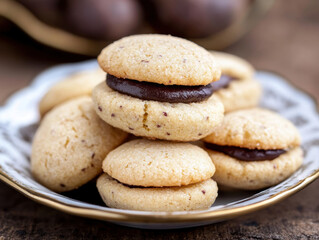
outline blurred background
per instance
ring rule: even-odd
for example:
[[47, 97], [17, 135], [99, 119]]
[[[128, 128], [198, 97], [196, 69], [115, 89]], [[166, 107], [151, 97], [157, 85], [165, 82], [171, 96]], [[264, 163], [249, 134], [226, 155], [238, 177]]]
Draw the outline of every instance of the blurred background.
[[291, 3], [281, 0], [133, 0], [0, 0], [0, 102], [4, 101], [12, 92], [26, 85], [39, 73], [46, 68], [57, 64], [82, 61], [88, 59], [95, 58], [103, 47], [115, 40], [127, 35], [142, 33], [159, 33], [170, 34], [190, 39], [208, 49], [221, 50], [235, 54], [247, 59], [257, 68], [278, 72], [298, 84], [301, 79], [312, 87], [308, 88], [315, 93], [318, 88], [316, 81], [319, 76], [316, 59], [319, 55], [319, 0], [296, 0]]

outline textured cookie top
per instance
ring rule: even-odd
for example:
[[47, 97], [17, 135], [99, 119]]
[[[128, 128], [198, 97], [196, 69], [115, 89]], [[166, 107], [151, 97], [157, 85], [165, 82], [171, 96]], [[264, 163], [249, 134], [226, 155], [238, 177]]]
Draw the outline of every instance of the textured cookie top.
[[98, 62], [104, 71], [119, 78], [126, 78], [141, 81], [151, 82], [168, 85], [206, 85], [219, 79], [221, 72], [219, 66], [216, 62], [215, 58], [207, 51], [203, 48], [187, 40], [166, 35], [148, 34], [150, 35], [136, 35], [123, 38], [111, 44], [104, 48], [98, 58]]
[[222, 74], [228, 75], [236, 78], [243, 79], [250, 79], [252, 78], [254, 73], [254, 69], [252, 65], [250, 63], [243, 59], [237, 56], [230, 54], [222, 52], [210, 51], [215, 57], [219, 64], [221, 68]]
[[138, 139], [125, 143], [108, 154], [106, 158], [103, 162], [103, 170], [111, 176], [121, 182], [126, 184], [148, 187], [179, 186], [191, 184], [205, 180], [213, 176], [215, 168], [206, 152], [199, 147], [188, 143], [176, 143], [161, 141], [153, 141], [142, 139]]
[[89, 71], [81, 72], [73, 74], [62, 80], [53, 85], [44, 96], [40, 102], [39, 107], [40, 115], [43, 116], [54, 107], [68, 100], [78, 97], [83, 96], [87, 96], [91, 95], [92, 89], [101, 82], [105, 80], [105, 74], [102, 70], [98, 68], [99, 69]]
[[260, 108], [252, 108], [254, 109], [240, 110], [229, 113], [225, 115], [223, 123], [214, 129], [213, 133], [205, 138], [204, 141], [220, 145], [234, 146], [252, 149], [284, 149], [300, 145], [300, 136], [295, 126], [289, 121], [276, 113]]
[[100, 119], [95, 112], [92, 101], [89, 97], [81, 97], [69, 101], [58, 106], [48, 113], [43, 119], [40, 126], [37, 131], [33, 140], [31, 159], [31, 167], [33, 175], [39, 182], [53, 190], [61, 192], [74, 189], [88, 182], [102, 171], [102, 162], [108, 153], [124, 141], [127, 135], [126, 133], [109, 125]]

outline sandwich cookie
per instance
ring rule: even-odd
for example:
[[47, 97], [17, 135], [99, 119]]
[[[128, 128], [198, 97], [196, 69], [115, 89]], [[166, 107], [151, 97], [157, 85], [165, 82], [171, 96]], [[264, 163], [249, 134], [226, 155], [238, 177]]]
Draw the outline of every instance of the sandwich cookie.
[[135, 210], [156, 211], [173, 211], [203, 209], [211, 206], [217, 196], [217, 185], [211, 178], [215, 172], [215, 168], [208, 154], [200, 147], [187, 143], [174, 143], [162, 141], [152, 141], [144, 139], [138, 139], [126, 143], [120, 146], [109, 153], [103, 162], [103, 170], [105, 173], [98, 180], [97, 187], [106, 205], [111, 207]]
[[39, 112], [42, 117], [53, 108], [58, 105], [71, 99], [83, 96], [90, 96], [93, 88], [105, 79], [105, 73], [99, 68], [94, 70], [76, 73], [69, 76], [61, 81], [58, 82], [51, 87], [41, 100], [39, 104]]
[[220, 80], [214, 83], [213, 83], [215, 94], [222, 102], [225, 108], [225, 112], [228, 112], [240, 109], [255, 107], [258, 105], [262, 92], [260, 84], [253, 77], [254, 73], [254, 69], [251, 64], [243, 59], [233, 55], [225, 53], [210, 51], [215, 56], [221, 67], [222, 73]]
[[95, 113], [92, 101], [89, 97], [80, 97], [66, 102], [53, 109], [43, 119], [35, 135], [32, 146], [31, 163], [31, 167], [32, 173], [36, 180], [45, 186], [57, 192], [62, 192], [75, 189], [88, 182], [102, 172], [102, 162], [108, 153], [124, 141], [127, 135], [126, 133], [112, 127], [100, 119]]
[[212, 130], [212, 126], [216, 126], [222, 121], [224, 109], [222, 103], [213, 93], [212, 82], [217, 81], [221, 73], [220, 69], [212, 55], [204, 49], [189, 41], [175, 37], [163, 35], [137, 35], [124, 38], [111, 44], [102, 51], [98, 59], [101, 68], [107, 73], [106, 82], [98, 85], [93, 91], [92, 95], [97, 114], [105, 121], [111, 125], [138, 136], [168, 140], [183, 141], [197, 140], [209, 134]]
[[257, 108], [240, 110], [226, 114], [222, 124], [214, 129], [213, 133], [204, 139], [207, 150], [216, 168], [216, 172], [213, 178], [220, 184], [228, 187], [251, 190], [260, 189], [274, 185], [282, 181], [291, 175], [301, 166], [303, 158], [303, 153], [300, 147], [300, 136], [295, 126], [289, 121], [277, 114], [268, 110]]

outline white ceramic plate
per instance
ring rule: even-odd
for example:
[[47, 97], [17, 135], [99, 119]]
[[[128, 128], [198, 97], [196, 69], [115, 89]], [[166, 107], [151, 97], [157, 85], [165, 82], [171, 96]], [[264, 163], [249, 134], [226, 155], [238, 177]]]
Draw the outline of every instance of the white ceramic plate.
[[30, 86], [14, 94], [0, 110], [0, 179], [32, 199], [46, 205], [72, 214], [109, 221], [128, 226], [143, 228], [164, 229], [197, 226], [225, 220], [266, 207], [279, 201], [301, 189], [314, 180], [319, 176], [319, 163], [318, 159], [319, 153], [319, 116], [315, 102], [311, 97], [292, 86], [282, 78], [274, 74], [266, 72], [257, 72], [256, 77], [262, 84], [264, 91], [261, 105], [276, 111], [293, 122], [298, 128], [302, 136], [302, 145], [305, 152], [305, 158], [302, 167], [289, 178], [277, 185], [261, 191], [249, 192], [242, 191], [227, 193], [221, 192], [213, 206], [209, 210], [170, 213], [164, 212], [149, 212], [122, 210], [105, 207], [101, 202], [94, 187], [94, 183], [84, 187], [84, 191], [80, 189], [66, 194], [58, 194], [37, 183], [30, 174], [30, 166], [29, 159], [31, 148], [31, 141], [39, 120], [38, 109], [38, 102], [52, 84], [75, 72], [97, 68], [97, 62], [92, 60], [83, 63], [62, 65], [46, 71], [38, 76]]

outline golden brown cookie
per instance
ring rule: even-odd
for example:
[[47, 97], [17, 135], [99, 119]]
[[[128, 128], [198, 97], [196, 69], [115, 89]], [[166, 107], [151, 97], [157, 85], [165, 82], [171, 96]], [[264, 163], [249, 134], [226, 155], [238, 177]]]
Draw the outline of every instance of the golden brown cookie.
[[137, 186], [151, 187], [178, 186], [187, 185], [207, 180], [213, 176], [215, 169], [208, 154], [201, 148], [189, 143], [175, 143], [164, 141], [152, 141], [144, 139], [138, 139], [126, 143], [111, 151], [103, 162], [103, 171], [120, 182], [125, 184]]
[[106, 122], [113, 126], [121, 129], [137, 136], [142, 136], [150, 138], [178, 141], [191, 141], [198, 140], [206, 136], [212, 132], [212, 127], [221, 123], [224, 113], [224, 107], [218, 98], [213, 95], [207, 100], [194, 103], [169, 103], [146, 100], [132, 97], [115, 91], [108, 87], [105, 83], [101, 83], [94, 89], [92, 94], [93, 100], [97, 114]]
[[59, 192], [68, 191], [79, 187], [92, 179], [102, 172], [102, 162], [108, 153], [124, 141], [127, 134], [110, 126], [100, 119], [95, 113], [92, 101], [89, 97], [81, 97], [64, 103], [55, 108], [46, 115], [43, 120], [35, 135], [32, 146], [31, 165], [32, 174], [40, 183], [53, 190]]
[[151, 34], [135, 35], [123, 38], [107, 46], [98, 57], [98, 61], [102, 69], [106, 72], [119, 78], [133, 79], [139, 81], [144, 81], [167, 85], [206, 85], [219, 79], [221, 73], [218, 65], [214, 57], [207, 51], [203, 48], [187, 40], [180, 38], [167, 35]]
[[93, 88], [105, 79], [105, 73], [99, 68], [94, 70], [76, 73], [69, 76], [61, 81], [58, 82], [51, 87], [41, 100], [39, 104], [39, 111], [41, 116], [43, 116], [49, 111], [56, 106], [62, 103], [71, 99], [83, 96], [90, 96]]
[[213, 133], [204, 139], [206, 143], [207, 150], [216, 168], [216, 172], [213, 178], [220, 184], [227, 187], [250, 190], [264, 188], [278, 183], [287, 178], [301, 166], [303, 158], [300, 146], [300, 136], [297, 129], [293, 124], [276, 113], [260, 108], [254, 108], [246, 110], [239, 110], [226, 114], [223, 123], [214, 129]]
[[251, 108], [253, 109], [239, 110], [226, 114], [222, 123], [222, 124], [215, 128], [211, 134], [204, 139], [203, 141], [219, 145], [233, 146], [252, 149], [268, 150], [269, 149], [284, 149], [299, 146], [300, 144], [300, 136], [296, 127], [288, 120], [282, 117], [278, 114], [269, 110], [258, 108]]
[[120, 183], [106, 174], [102, 174], [97, 181], [97, 188], [105, 204], [110, 207], [124, 209], [146, 211], [164, 211], [168, 212], [177, 211], [185, 211], [205, 209], [209, 208], [214, 202], [217, 196], [217, 185], [215, 181], [211, 179], [198, 183], [180, 187], [145, 188], [137, 187], [131, 187]]
[[222, 81], [224, 77], [229, 77], [233, 80], [227, 85], [221, 88], [213, 93], [220, 98], [225, 108], [225, 112], [228, 112], [241, 109], [256, 107], [258, 104], [262, 94], [262, 91], [260, 83], [254, 79], [254, 69], [251, 64], [243, 59], [233, 55], [221, 52], [217, 52], [211, 51], [211, 52], [216, 58], [221, 67], [222, 71], [222, 76], [220, 81]]
[[255, 190], [265, 188], [279, 183], [287, 178], [295, 172], [302, 164], [303, 154], [300, 147], [296, 147], [291, 150], [281, 155], [273, 160], [255, 161], [242, 161], [219, 152], [213, 151], [208, 149], [207, 151], [216, 167], [216, 171], [213, 178], [219, 184], [233, 188], [249, 190]]

